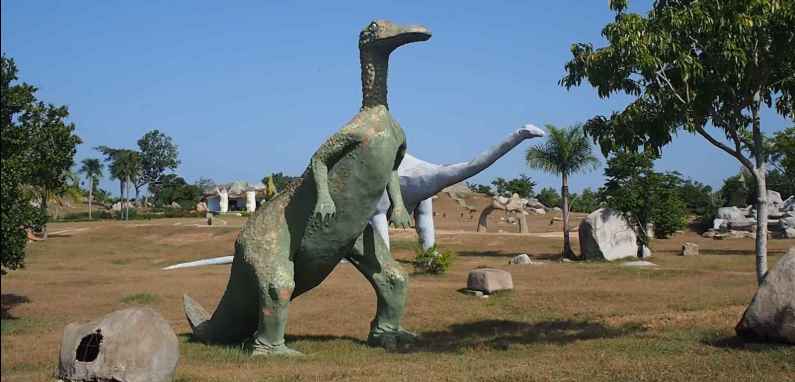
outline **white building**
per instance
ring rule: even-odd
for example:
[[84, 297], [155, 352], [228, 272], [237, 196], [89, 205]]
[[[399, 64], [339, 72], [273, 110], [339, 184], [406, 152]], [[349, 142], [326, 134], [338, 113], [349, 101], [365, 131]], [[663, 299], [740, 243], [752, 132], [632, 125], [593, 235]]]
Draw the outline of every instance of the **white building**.
[[241, 211], [254, 212], [259, 204], [264, 201], [265, 191], [265, 187], [262, 183], [251, 185], [244, 181], [236, 181], [228, 184], [219, 184], [210, 189], [205, 190], [202, 200], [207, 204], [208, 210], [214, 213], [224, 213], [234, 211]]

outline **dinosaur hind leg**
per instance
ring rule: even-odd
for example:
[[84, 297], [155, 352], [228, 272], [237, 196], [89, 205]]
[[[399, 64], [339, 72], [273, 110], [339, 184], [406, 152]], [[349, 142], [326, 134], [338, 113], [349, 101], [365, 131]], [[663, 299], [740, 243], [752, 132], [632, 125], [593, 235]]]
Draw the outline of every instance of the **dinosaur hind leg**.
[[294, 266], [287, 251], [278, 255], [269, 257], [257, 256], [251, 258], [257, 281], [258, 301], [258, 325], [252, 340], [253, 355], [300, 355], [301, 353], [287, 347], [284, 338], [286, 325], [288, 317], [288, 307], [295, 287], [294, 274]]
[[367, 226], [361, 237], [357, 241], [352, 254], [346, 258], [368, 279], [375, 290], [377, 298], [377, 308], [376, 315], [371, 324], [371, 328], [368, 338], [368, 344], [392, 349], [415, 341], [416, 336], [412, 333], [405, 330], [400, 326], [400, 321], [404, 313], [408, 286], [408, 277], [397, 262], [393, 259], [388, 248], [379, 235], [375, 233], [371, 226]]

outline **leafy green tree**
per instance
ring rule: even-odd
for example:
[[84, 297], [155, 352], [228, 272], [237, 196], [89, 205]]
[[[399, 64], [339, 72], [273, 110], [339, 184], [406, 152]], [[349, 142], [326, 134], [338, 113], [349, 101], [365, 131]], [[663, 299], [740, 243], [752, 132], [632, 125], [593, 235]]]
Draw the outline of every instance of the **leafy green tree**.
[[608, 161], [604, 174], [607, 180], [601, 192], [602, 202], [608, 207], [621, 213], [637, 234], [638, 256], [642, 255], [643, 247], [648, 245], [648, 236], [647, 227], [653, 223], [655, 236], [659, 238], [666, 237], [685, 226], [687, 213], [685, 204], [680, 195], [681, 179], [676, 173], [663, 174], [653, 171], [653, 161], [657, 156], [650, 152], [640, 153], [628, 151], [615, 152]]
[[795, 125], [775, 134], [770, 141], [770, 160], [771, 168], [767, 176], [768, 188], [779, 192], [785, 197], [795, 195]]
[[40, 210], [32, 206], [29, 193], [23, 192], [24, 185], [28, 182], [31, 174], [28, 155], [30, 149], [28, 128], [21, 124], [17, 118], [35, 102], [36, 88], [26, 83], [15, 83], [18, 79], [16, 66], [13, 60], [3, 54], [0, 59], [0, 92], [2, 99], [0, 106], [0, 140], [2, 144], [0, 187], [0, 213], [2, 217], [0, 245], [0, 274], [5, 274], [7, 270], [12, 270], [24, 267], [25, 249], [27, 241], [27, 230], [38, 230], [47, 218], [40, 215]]
[[103, 165], [98, 158], [87, 158], [82, 160], [79, 172], [85, 175], [89, 190], [88, 200], [89, 210], [88, 216], [90, 221], [92, 218], [92, 206], [94, 189], [95, 189], [100, 179], [103, 175]]
[[148, 131], [137, 143], [140, 151], [140, 165], [141, 163], [140, 175], [135, 180], [135, 200], [139, 199], [140, 190], [144, 185], [148, 186], [153, 193], [157, 193], [155, 189], [159, 186], [159, 180], [167, 170], [175, 170], [180, 163], [178, 156], [178, 147], [173, 142], [172, 138], [157, 130]]
[[510, 196], [515, 193], [519, 195], [519, 197], [528, 198], [533, 195], [533, 189], [536, 184], [530, 177], [524, 174], [520, 174], [519, 177], [508, 180], [501, 177], [496, 178], [495, 180], [491, 182], [495, 189], [496, 195], [506, 196]]
[[749, 186], [747, 177], [741, 173], [725, 179], [719, 192], [722, 202], [721, 206], [744, 206], [753, 201], [753, 197], [755, 194]]
[[[566, 87], [579, 86], [585, 78], [596, 89], [600, 98], [621, 92], [635, 98], [625, 109], [608, 117], [598, 116], [585, 123], [586, 132], [596, 140], [605, 154], [622, 148], [634, 150], [641, 146], [656, 153], [681, 129], [698, 135], [736, 159], [755, 177], [757, 188], [756, 208], [759, 231], [756, 237], [757, 279], [760, 283], [767, 271], [767, 230], [766, 155], [760, 117], [761, 106], [773, 106], [783, 117], [792, 116], [795, 109], [795, 27], [795, 2], [782, 0], [715, 0], [688, 1], [656, 0], [647, 16], [628, 13], [626, 0], [609, 0], [609, 6], [616, 14], [614, 21], [605, 26], [602, 33], [608, 45], [595, 50], [591, 43], [576, 43], [571, 49], [574, 58], [565, 65], [566, 73], [559, 83]], [[730, 143], [726, 144], [706, 129], [709, 124], [720, 130]]]
[[168, 206], [175, 202], [179, 204], [184, 208], [195, 205], [201, 198], [203, 194], [202, 184], [190, 184], [183, 178], [175, 174], [166, 174], [161, 177], [161, 181], [159, 191], [156, 195], [155, 204], [161, 206]]
[[559, 207], [561, 202], [561, 198], [559, 194], [553, 188], [549, 187], [545, 187], [540, 190], [536, 196], [536, 198], [539, 202], [548, 207]]
[[467, 186], [472, 192], [490, 195], [494, 195], [490, 186], [482, 184], [472, 183], [466, 182]]
[[[28, 180], [40, 202], [41, 213], [46, 216], [48, 208], [48, 202], [55, 197], [63, 194], [67, 186], [67, 174], [74, 161], [77, 145], [83, 141], [74, 133], [75, 129], [74, 124], [64, 122], [69, 114], [65, 105], [59, 107], [39, 101], [30, 104], [18, 118], [18, 122], [27, 132], [28, 145], [27, 158], [27, 164], [30, 169], [30, 176]], [[46, 224], [41, 227], [43, 239], [47, 239], [47, 228]]]
[[571, 210], [575, 212], [589, 213], [595, 211], [601, 207], [598, 193], [593, 191], [589, 188], [585, 188], [579, 195], [572, 195]]
[[599, 163], [598, 159], [594, 156], [591, 144], [583, 132], [581, 125], [561, 129], [549, 124], [545, 126], [548, 131], [548, 137], [545, 143], [532, 146], [527, 150], [526, 157], [527, 163], [531, 168], [540, 169], [546, 172], [560, 176], [562, 182], [561, 191], [564, 238], [563, 258], [573, 258], [574, 254], [571, 248], [569, 233], [569, 201], [568, 180], [570, 175], [595, 169]]
[[293, 181], [299, 179], [299, 177], [295, 177], [286, 175], [281, 172], [275, 172], [267, 175], [261, 179], [262, 184], [267, 185], [268, 183], [268, 178], [271, 177], [276, 188], [276, 191], [279, 192], [283, 191], [288, 184]]

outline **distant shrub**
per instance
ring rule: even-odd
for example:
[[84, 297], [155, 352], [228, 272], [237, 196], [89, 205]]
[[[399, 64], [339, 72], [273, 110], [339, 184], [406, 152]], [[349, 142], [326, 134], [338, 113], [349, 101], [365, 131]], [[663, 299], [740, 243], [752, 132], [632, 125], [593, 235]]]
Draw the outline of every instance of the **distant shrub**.
[[[51, 215], [49, 219], [50, 222], [58, 221], [60, 222], [64, 221], [68, 222], [89, 221], [88, 212], [76, 212], [72, 213], [68, 213], [63, 215], [58, 219], [54, 219]], [[92, 213], [92, 220], [113, 219], [114, 215], [110, 211], [102, 210], [93, 210]]]
[[171, 218], [180, 218], [187, 217], [204, 218], [207, 213], [200, 212], [193, 210], [189, 209], [169, 208], [163, 211], [162, 217]]
[[435, 245], [427, 250], [422, 250], [421, 246], [416, 248], [416, 256], [414, 260], [414, 267], [417, 272], [435, 274], [439, 274], [446, 273], [455, 258], [455, 253], [449, 250], [443, 251], [439, 251]]
[[122, 298], [121, 302], [125, 304], [130, 304], [145, 305], [152, 304], [157, 302], [161, 299], [156, 295], [148, 293], [139, 293], [135, 294], [128, 295]]

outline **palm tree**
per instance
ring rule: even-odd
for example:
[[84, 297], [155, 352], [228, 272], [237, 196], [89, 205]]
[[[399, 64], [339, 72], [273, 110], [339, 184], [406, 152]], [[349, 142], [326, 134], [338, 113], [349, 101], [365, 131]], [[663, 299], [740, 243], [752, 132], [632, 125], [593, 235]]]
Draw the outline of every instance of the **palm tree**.
[[89, 195], [88, 199], [89, 211], [89, 220], [92, 220], [92, 213], [93, 191], [94, 185], [103, 175], [103, 165], [98, 158], [87, 158], [82, 160], [80, 170], [79, 168], [79, 173], [85, 174], [86, 180], [89, 184]]
[[124, 219], [128, 221], [129, 213], [129, 189], [131, 184], [140, 176], [141, 166], [140, 153], [136, 151], [127, 149], [116, 149], [105, 146], [100, 146], [95, 148], [106, 156], [105, 161], [110, 162], [109, 168], [111, 179], [119, 180], [120, 184], [120, 190], [123, 206], [125, 208], [124, 215]]
[[552, 125], [545, 125], [549, 132], [547, 141], [543, 144], [532, 146], [527, 150], [526, 159], [529, 167], [550, 173], [560, 175], [562, 179], [561, 195], [562, 203], [564, 241], [563, 258], [572, 258], [574, 254], [571, 248], [569, 233], [569, 205], [568, 180], [569, 176], [577, 173], [595, 169], [599, 163], [598, 159], [594, 156], [590, 142], [583, 132], [581, 125], [576, 125], [569, 128], [557, 128]]

